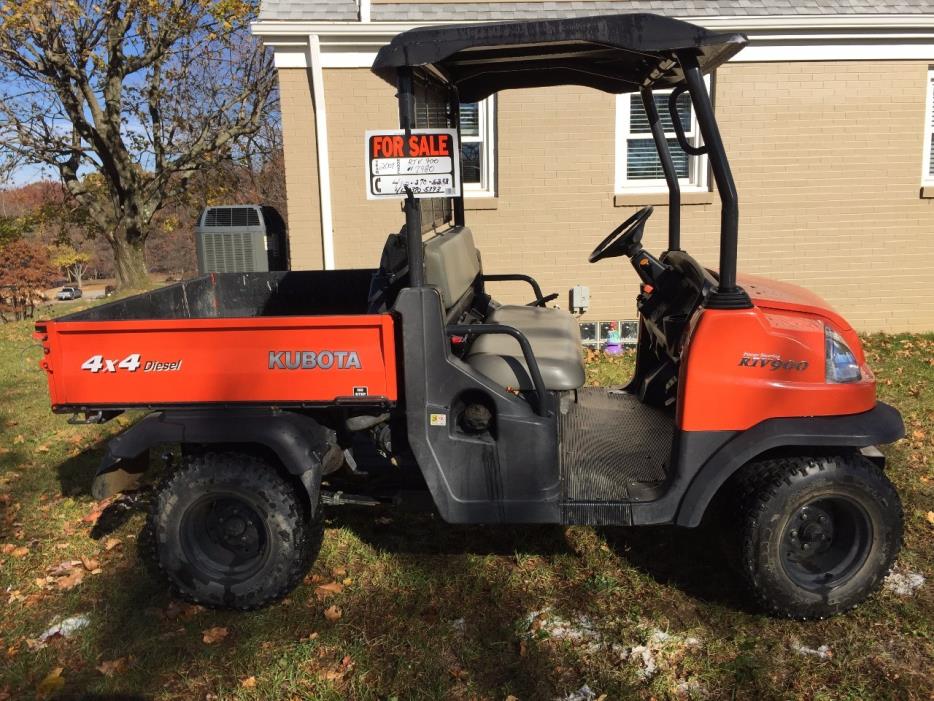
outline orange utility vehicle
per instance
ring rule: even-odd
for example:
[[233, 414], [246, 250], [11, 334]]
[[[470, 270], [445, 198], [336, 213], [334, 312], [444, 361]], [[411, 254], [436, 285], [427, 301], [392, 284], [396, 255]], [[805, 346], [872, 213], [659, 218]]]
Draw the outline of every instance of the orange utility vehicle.
[[[740, 51], [746, 39], [658, 16], [637, 14], [561, 20], [422, 28], [402, 33], [380, 51], [372, 69], [397, 91], [401, 129], [458, 129], [458, 106], [509, 89], [574, 84], [612, 93], [639, 92], [669, 190], [667, 250], [656, 257], [640, 244], [651, 206], [638, 211], [596, 246], [589, 261], [628, 257], [641, 283], [635, 377], [620, 389], [586, 387], [577, 319], [554, 307], [529, 276], [486, 274], [466, 221], [462, 197], [405, 200], [405, 226], [385, 243], [379, 269], [212, 275], [37, 324], [54, 409], [102, 422], [129, 408], [152, 412], [110, 442], [93, 488], [97, 498], [138, 483], [154, 446], [179, 445], [181, 457], [156, 490], [145, 541], [166, 577], [183, 596], [203, 604], [250, 610], [282, 596], [298, 583], [321, 543], [321, 504], [429, 502], [447, 522], [698, 526], [706, 515], [720, 516], [735, 543], [738, 566], [755, 597], [774, 614], [803, 618], [828, 616], [856, 605], [878, 587], [901, 547], [902, 511], [877, 446], [904, 435], [899, 412], [875, 399], [875, 383], [854, 330], [821, 299], [793, 285], [737, 275], [738, 209], [736, 191], [703, 76]], [[722, 205], [719, 269], [708, 270], [680, 247], [680, 180], [669, 149], [669, 132], [687, 153], [706, 153]], [[528, 283], [535, 297], [528, 306], [500, 305], [485, 290], [492, 280]], [[703, 137], [703, 146], [687, 141], [677, 106], [688, 99]], [[386, 458], [363, 465], [365, 453]], [[652, 92], [672, 88], [670, 99]]]

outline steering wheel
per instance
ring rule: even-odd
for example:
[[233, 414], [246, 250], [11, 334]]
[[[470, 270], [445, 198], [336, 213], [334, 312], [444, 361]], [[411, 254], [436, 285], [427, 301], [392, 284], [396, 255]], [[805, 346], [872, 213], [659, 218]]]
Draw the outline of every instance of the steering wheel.
[[632, 256], [639, 250], [644, 230], [645, 223], [654, 211], [654, 207], [648, 206], [642, 208], [616, 228], [604, 239], [600, 242], [587, 259], [589, 263], [595, 263], [605, 258], [619, 257], [623, 255]]

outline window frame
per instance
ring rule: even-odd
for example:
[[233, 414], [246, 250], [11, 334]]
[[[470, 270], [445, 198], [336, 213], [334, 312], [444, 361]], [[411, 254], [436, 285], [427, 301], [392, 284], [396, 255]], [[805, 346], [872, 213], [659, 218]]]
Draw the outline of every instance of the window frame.
[[[654, 145], [654, 140], [651, 132], [633, 134], [630, 130], [630, 119], [631, 99], [641, 100], [641, 93], [636, 92], [616, 95], [615, 172], [615, 194], [650, 193], [667, 192], [667, 184], [664, 178], [650, 179], [630, 179], [627, 174], [628, 158], [628, 142], [632, 139], [649, 140]], [[678, 178], [681, 192], [709, 192], [709, 163], [706, 155], [693, 156], [688, 153], [688, 178]], [[690, 128], [685, 131], [690, 145], [701, 146], [702, 140], [697, 121], [696, 111], [692, 103]], [[667, 95], [671, 93], [671, 89], [652, 91], [659, 95]], [[706, 75], [704, 79], [707, 90], [710, 91], [710, 76]], [[676, 138], [675, 132], [666, 132], [666, 138]]]
[[932, 169], [932, 162], [934, 147], [934, 66], [928, 66], [925, 96], [924, 125], [923, 133], [924, 137], [922, 152], [922, 174], [921, 181], [923, 186], [934, 186], [934, 169]]
[[482, 143], [483, 147], [481, 151], [481, 183], [463, 183], [463, 194], [467, 198], [495, 197], [496, 191], [496, 99], [495, 95], [480, 101], [478, 109], [478, 137], [466, 137], [461, 133], [461, 143]]

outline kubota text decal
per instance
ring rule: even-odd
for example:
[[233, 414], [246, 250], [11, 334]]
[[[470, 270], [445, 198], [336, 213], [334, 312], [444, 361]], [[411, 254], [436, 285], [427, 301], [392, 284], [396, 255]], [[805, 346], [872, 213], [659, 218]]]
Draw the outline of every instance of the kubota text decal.
[[294, 370], [323, 369], [363, 369], [357, 351], [332, 351], [328, 350], [318, 351], [269, 351], [268, 369]]

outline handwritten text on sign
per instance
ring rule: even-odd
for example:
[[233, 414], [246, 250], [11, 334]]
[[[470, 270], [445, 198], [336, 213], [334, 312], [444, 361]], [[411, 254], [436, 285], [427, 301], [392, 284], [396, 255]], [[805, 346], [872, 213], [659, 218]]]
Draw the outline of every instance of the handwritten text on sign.
[[461, 193], [459, 151], [456, 129], [414, 129], [408, 134], [401, 130], [366, 132], [367, 199], [404, 198], [408, 187], [417, 198], [436, 197], [457, 197]]

